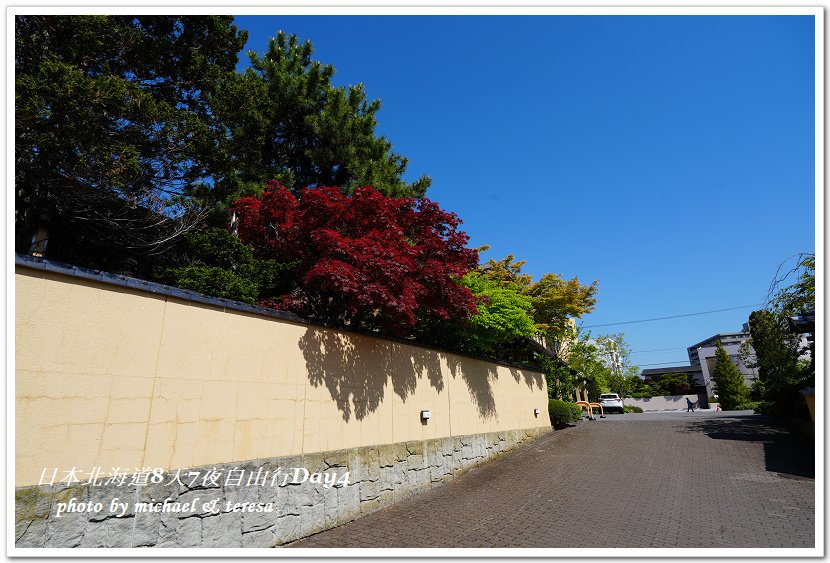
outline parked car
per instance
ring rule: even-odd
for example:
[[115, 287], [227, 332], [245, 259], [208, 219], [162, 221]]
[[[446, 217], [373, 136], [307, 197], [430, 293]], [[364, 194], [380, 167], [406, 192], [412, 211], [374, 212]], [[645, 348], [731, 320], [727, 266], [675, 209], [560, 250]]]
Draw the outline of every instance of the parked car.
[[622, 400], [618, 394], [612, 393], [605, 394], [601, 394], [599, 398], [599, 402], [605, 412], [617, 412], [622, 413], [624, 412], [624, 408]]

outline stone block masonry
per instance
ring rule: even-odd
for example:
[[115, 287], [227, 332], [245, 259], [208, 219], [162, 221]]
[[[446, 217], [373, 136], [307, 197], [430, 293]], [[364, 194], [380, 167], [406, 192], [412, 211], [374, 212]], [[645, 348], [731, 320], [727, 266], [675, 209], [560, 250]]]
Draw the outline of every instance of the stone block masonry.
[[[20, 548], [122, 547], [275, 547], [344, 524], [459, 476], [469, 469], [550, 431], [550, 426], [355, 448], [218, 465], [165, 473], [159, 482], [90, 485], [82, 483], [21, 487], [15, 491], [15, 547]], [[196, 472], [216, 472], [222, 476], [215, 482], [191, 481], [186, 477], [170, 478]], [[245, 484], [253, 476], [276, 476], [280, 478], [255, 478], [252, 485]], [[298, 482], [294, 483], [294, 469], [299, 467]], [[348, 471], [348, 484], [342, 478]]]

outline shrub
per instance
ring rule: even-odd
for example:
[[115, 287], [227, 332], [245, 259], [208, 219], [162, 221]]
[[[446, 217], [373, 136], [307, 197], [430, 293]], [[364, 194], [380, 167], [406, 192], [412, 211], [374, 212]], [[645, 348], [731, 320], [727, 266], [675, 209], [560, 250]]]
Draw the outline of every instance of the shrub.
[[635, 406], [624, 406], [624, 413], [643, 413], [643, 409], [641, 407]]
[[253, 303], [257, 300], [258, 288], [256, 282], [243, 276], [238, 275], [231, 271], [216, 267], [212, 267], [199, 263], [171, 270], [171, 274], [177, 279], [175, 283], [179, 288], [192, 290], [212, 296]]
[[290, 292], [295, 286], [293, 278], [300, 262], [281, 263], [254, 258], [253, 250], [232, 234], [222, 229], [214, 229], [206, 232], [193, 232], [185, 234], [182, 243], [183, 265], [168, 270], [164, 281], [182, 289], [188, 289], [212, 296], [253, 303], [263, 296], [279, 296]]
[[549, 412], [552, 426], [557, 429], [566, 427], [569, 423], [579, 421], [582, 416], [582, 408], [577, 404], [556, 399], [549, 399]]
[[730, 409], [723, 409], [726, 410], [753, 410], [757, 411], [762, 410], [762, 402], [758, 401], [746, 401], [748, 402], [743, 402], [736, 405]]

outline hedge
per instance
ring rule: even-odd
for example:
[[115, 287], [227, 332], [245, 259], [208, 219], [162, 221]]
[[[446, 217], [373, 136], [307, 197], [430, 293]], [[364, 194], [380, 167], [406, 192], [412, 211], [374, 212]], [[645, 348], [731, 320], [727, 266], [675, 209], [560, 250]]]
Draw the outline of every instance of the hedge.
[[758, 411], [763, 410], [764, 405], [759, 401], [752, 401], [748, 402], [738, 403], [734, 408], [730, 409], [724, 409], [727, 410], [753, 410]]
[[549, 399], [549, 412], [552, 426], [555, 428], [565, 428], [569, 423], [579, 421], [582, 416], [582, 408], [577, 404], [556, 399]]

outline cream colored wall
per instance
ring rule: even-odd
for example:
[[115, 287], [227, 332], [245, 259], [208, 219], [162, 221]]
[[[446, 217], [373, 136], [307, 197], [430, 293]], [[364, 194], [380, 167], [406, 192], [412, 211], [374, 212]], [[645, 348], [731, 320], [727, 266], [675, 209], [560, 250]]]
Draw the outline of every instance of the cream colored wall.
[[[543, 374], [365, 336], [325, 329], [17, 266], [15, 280], [15, 422], [16, 486], [37, 484], [43, 471], [102, 468], [105, 472], [146, 467], [180, 468], [414, 440], [548, 426], [546, 391]], [[424, 425], [419, 418], [421, 409], [430, 409], [433, 417]]]

